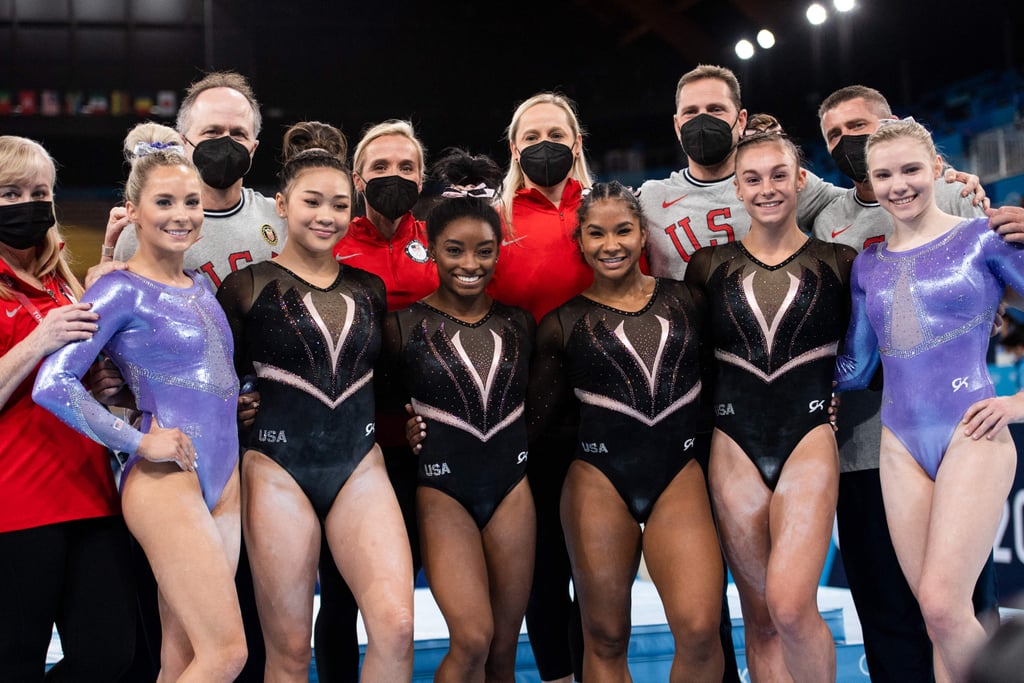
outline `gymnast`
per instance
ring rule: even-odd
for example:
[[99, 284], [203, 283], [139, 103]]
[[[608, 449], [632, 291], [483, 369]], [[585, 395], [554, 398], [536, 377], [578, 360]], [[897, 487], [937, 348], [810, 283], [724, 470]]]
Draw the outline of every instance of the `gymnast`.
[[411, 679], [413, 650], [413, 576], [408, 538], [375, 436], [373, 370], [378, 357], [386, 305], [384, 284], [376, 275], [335, 261], [332, 250], [348, 229], [353, 193], [352, 179], [344, 158], [346, 143], [340, 130], [316, 121], [296, 123], [285, 132], [277, 212], [287, 223], [289, 237], [280, 255], [227, 275], [218, 293], [236, 342], [236, 365], [240, 373], [257, 375], [261, 402], [242, 455], [243, 526], [266, 649], [266, 680], [308, 681], [314, 592], [322, 537], [362, 611], [368, 639], [361, 677], [363, 681], [398, 681]]
[[972, 607], [972, 590], [989, 553], [1015, 473], [1016, 450], [1006, 424], [1024, 420], [1024, 395], [995, 397], [985, 361], [991, 323], [1007, 285], [1024, 292], [1024, 247], [1004, 242], [983, 217], [966, 220], [943, 212], [935, 204], [934, 182], [943, 167], [928, 130], [911, 119], [882, 124], [867, 140], [868, 177], [881, 205], [892, 215], [894, 230], [887, 243], [871, 245], [856, 260], [851, 278], [853, 312], [843, 355], [836, 361], [837, 390], [865, 388], [881, 365], [885, 377], [881, 414], [880, 473], [884, 506], [898, 561], [919, 603], [934, 649], [935, 681], [965, 681], [972, 660], [986, 638]]
[[436, 266], [440, 287], [420, 301], [389, 316], [383, 337], [392, 369], [421, 420], [413, 426], [432, 434], [418, 449], [417, 513], [426, 579], [448, 626], [451, 647], [435, 673], [434, 681], [514, 682], [517, 642], [527, 603], [533, 572], [536, 525], [534, 503], [526, 476], [528, 452], [524, 408], [535, 323], [529, 311], [497, 302], [485, 291], [493, 275], [502, 239], [501, 220], [493, 205], [502, 170], [491, 160], [453, 149], [436, 164], [433, 175], [450, 186], [427, 216], [428, 253]]
[[577, 447], [562, 490], [560, 510], [583, 622], [584, 645], [583, 668], [585, 680], [629, 680], [628, 661], [631, 589], [643, 554], [650, 575], [661, 597], [675, 645], [670, 681], [721, 681], [724, 668], [722, 649], [717, 646], [724, 572], [703, 470], [695, 457], [701, 393], [701, 338], [705, 311], [700, 293], [683, 282], [653, 278], [642, 273], [639, 260], [647, 238], [647, 224], [636, 196], [618, 182], [595, 184], [580, 204], [575, 239], [584, 261], [594, 272], [592, 285], [544, 317], [538, 327], [536, 358], [532, 366], [528, 404], [531, 440], [574, 411], [580, 414]]
[[796, 224], [796, 205], [806, 182], [797, 147], [779, 133], [761, 133], [742, 138], [737, 146], [735, 182], [737, 195], [751, 216], [751, 231], [741, 240], [696, 251], [684, 278], [706, 293], [710, 310], [710, 337], [716, 361], [713, 403], [715, 426], [712, 438], [709, 481], [725, 554], [739, 592], [744, 620], [748, 663], [753, 680], [834, 681], [836, 658], [832, 635], [817, 610], [817, 588], [829, 546], [838, 488], [838, 453], [828, 414], [835, 354], [848, 322], [848, 275], [856, 253], [852, 248], [809, 239]]
[[[239, 512], [238, 443], [235, 419], [238, 382], [232, 363], [232, 338], [222, 311], [204, 278], [183, 272], [183, 253], [198, 239], [203, 220], [199, 174], [182, 153], [182, 140], [171, 128], [146, 122], [130, 130], [125, 143], [133, 162], [125, 190], [127, 216], [136, 225], [140, 247], [124, 269], [102, 276], [83, 297], [99, 315], [98, 329], [91, 339], [71, 343], [49, 356], [39, 372], [32, 398], [78, 431], [128, 456], [121, 475], [121, 503], [126, 524], [143, 549], [157, 579], [162, 629], [160, 681], [233, 681], [246, 660], [245, 638], [233, 580], [239, 552]], [[125, 422], [95, 401], [80, 380], [102, 352], [118, 366], [143, 414], [140, 430]]]

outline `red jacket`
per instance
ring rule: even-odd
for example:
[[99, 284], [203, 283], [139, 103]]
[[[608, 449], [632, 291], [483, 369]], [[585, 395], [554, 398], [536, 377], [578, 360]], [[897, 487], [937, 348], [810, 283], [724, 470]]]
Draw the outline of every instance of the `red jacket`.
[[339, 262], [365, 270], [381, 278], [385, 283], [388, 311], [394, 311], [404, 308], [428, 295], [439, 286], [436, 266], [427, 255], [427, 240], [425, 222], [415, 220], [411, 211], [403, 217], [396, 231], [390, 240], [385, 239], [366, 216], [355, 217], [351, 222], [347, 233], [335, 246], [334, 255]]
[[494, 276], [487, 290], [495, 299], [503, 303], [521, 307], [531, 312], [538, 322], [547, 313], [589, 287], [593, 280], [593, 271], [584, 262], [576, 243], [571, 237], [577, 223], [576, 212], [580, 204], [582, 187], [578, 181], [569, 178], [557, 207], [538, 191], [533, 189], [520, 189], [513, 200], [512, 215], [513, 234], [506, 233], [502, 243]]
[[[93, 518], [120, 514], [120, 508], [107, 449], [63, 424], [52, 414], [32, 401], [31, 394], [38, 366], [15, 390], [0, 411], [0, 533], [81, 519]], [[0, 355], [5, 354], [34, 330], [38, 324], [27, 307], [17, 300], [0, 299]], [[0, 277], [7, 277], [43, 317], [52, 309], [72, 303], [57, 277], [51, 276], [42, 279], [47, 291], [38, 290], [17, 278], [6, 263], [0, 260]]]

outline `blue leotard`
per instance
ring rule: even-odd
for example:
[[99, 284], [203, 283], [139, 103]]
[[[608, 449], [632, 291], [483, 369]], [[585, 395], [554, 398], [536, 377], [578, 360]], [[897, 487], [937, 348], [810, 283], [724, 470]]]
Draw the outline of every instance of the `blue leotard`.
[[945, 451], [967, 408], [973, 403], [995, 395], [985, 360], [991, 324], [1006, 284], [1024, 292], [1024, 247], [1008, 243], [990, 229], [985, 217], [965, 221], [929, 243], [906, 251], [892, 252], [882, 244], [870, 245], [855, 261], [851, 277], [852, 317], [843, 353], [837, 360], [835, 376], [840, 391], [867, 387], [880, 362], [885, 375], [881, 419], [931, 478], [935, 477]]
[[[224, 314], [205, 281], [193, 275], [191, 288], [174, 288], [126, 271], [115, 271], [99, 279], [83, 296], [83, 301], [93, 303], [92, 311], [99, 313], [98, 330], [91, 339], [68, 344], [44, 360], [35, 384], [33, 399], [75, 429], [112, 449], [129, 454], [121, 482], [140, 457], [135, 451], [154, 419], [162, 428], [178, 428], [191, 438], [198, 457], [197, 472], [206, 504], [212, 511], [235, 468], [239, 455], [236, 419], [237, 379], [232, 360], [233, 343]], [[102, 351], [117, 365], [143, 413], [141, 431], [124, 422], [95, 400], [80, 380]]]

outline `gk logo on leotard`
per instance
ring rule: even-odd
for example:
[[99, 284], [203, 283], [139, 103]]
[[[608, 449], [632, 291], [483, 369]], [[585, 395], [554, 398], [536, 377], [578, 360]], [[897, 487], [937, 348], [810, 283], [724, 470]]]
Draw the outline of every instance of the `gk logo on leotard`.
[[814, 400], [809, 403], [809, 413], [816, 412], [814, 411], [824, 410], [825, 402], [822, 398], [817, 400]]
[[375, 432], [375, 423], [371, 422], [366, 425], [365, 430], [365, 436], [369, 436]]
[[962, 388], [967, 388], [969, 384], [969, 380], [967, 376], [963, 377], [957, 378], [952, 381], [953, 392], [957, 392]]
[[428, 463], [423, 465], [425, 476], [429, 477], [445, 475], [446, 474], [452, 474], [448, 464], [445, 462], [443, 463]]
[[684, 450], [685, 451], [686, 451], [693, 447], [695, 442], [695, 439], [691, 437], [691, 438], [686, 439], [683, 446]]
[[517, 464], [521, 464], [527, 461], [528, 457], [528, 451], [523, 451], [518, 454], [517, 459]]

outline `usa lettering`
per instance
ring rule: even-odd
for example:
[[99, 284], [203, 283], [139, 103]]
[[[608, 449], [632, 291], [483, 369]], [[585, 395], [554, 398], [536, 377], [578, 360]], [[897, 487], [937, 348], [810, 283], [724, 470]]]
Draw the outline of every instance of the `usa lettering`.
[[609, 452], [606, 446], [603, 442], [581, 442], [581, 448], [586, 453], [607, 453]]
[[285, 430], [271, 430], [261, 429], [258, 430], [257, 441], [264, 443], [287, 443], [287, 439]]
[[[694, 252], [703, 246], [695, 230], [691, 225], [689, 216], [688, 216], [665, 228], [665, 232], [669, 237], [684, 262], [688, 262]], [[707, 232], [713, 237], [707, 240], [709, 246], [715, 246], [720, 243], [731, 242], [735, 240], [734, 228], [727, 221], [731, 219], [731, 210], [727, 208], [718, 208], [708, 212], [705, 217]], [[681, 229], [684, 234], [685, 239], [677, 233]], [[721, 239], [714, 236], [720, 235]]]
[[716, 404], [715, 411], [718, 416], [735, 415], [733, 404], [729, 403], [722, 404]]
[[424, 464], [424, 474], [428, 477], [441, 476], [447, 474], [452, 474], [448, 464], [445, 462], [443, 463], [432, 463]]

